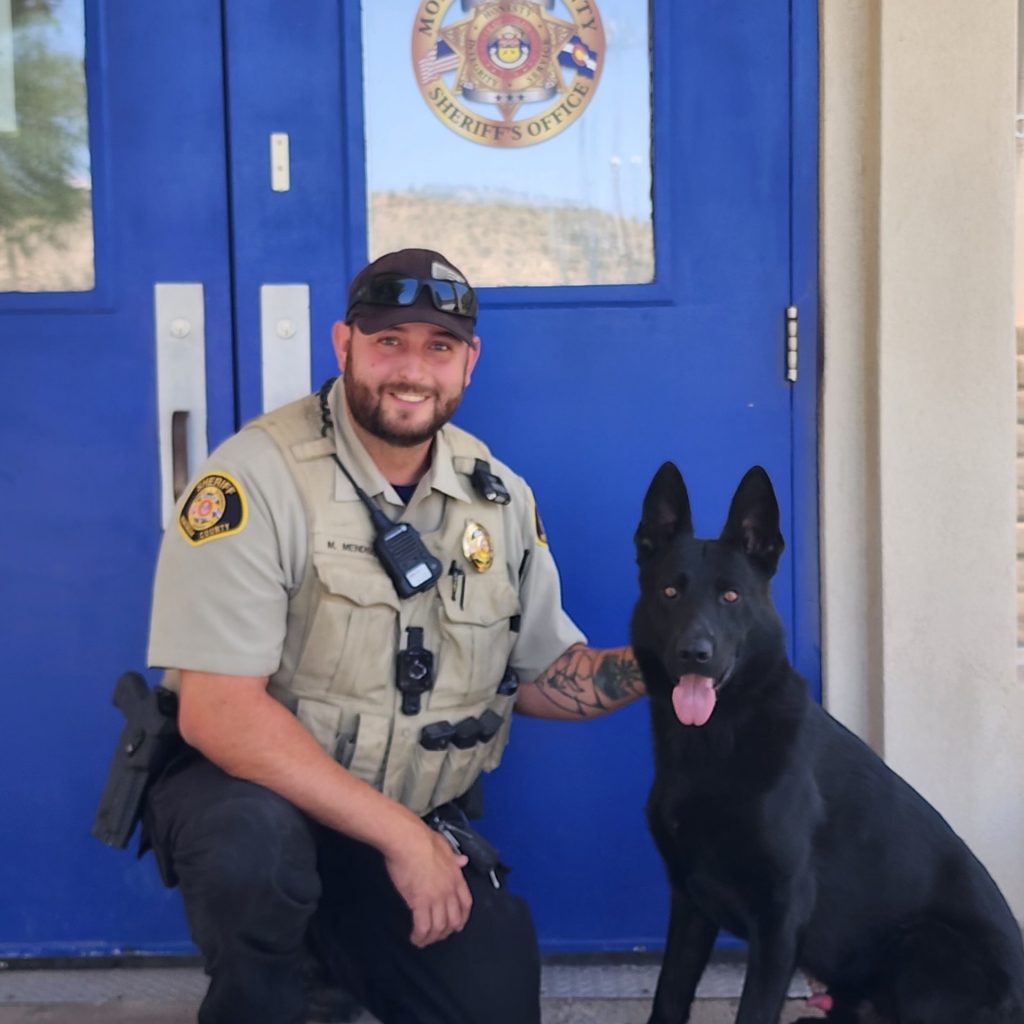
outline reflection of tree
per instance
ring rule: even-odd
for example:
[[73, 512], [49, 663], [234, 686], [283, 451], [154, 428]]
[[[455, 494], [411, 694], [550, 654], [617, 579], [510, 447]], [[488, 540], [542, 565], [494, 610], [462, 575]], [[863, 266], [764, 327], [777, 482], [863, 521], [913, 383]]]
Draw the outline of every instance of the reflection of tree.
[[66, 53], [54, 52], [50, 43], [56, 25], [55, 2], [48, 0], [13, 0], [15, 97], [18, 131], [0, 134], [0, 230], [12, 268], [18, 255], [29, 257], [38, 243], [59, 244], [58, 229], [79, 217], [87, 207], [90, 193], [74, 183], [83, 147], [87, 144], [87, 122], [82, 61]]

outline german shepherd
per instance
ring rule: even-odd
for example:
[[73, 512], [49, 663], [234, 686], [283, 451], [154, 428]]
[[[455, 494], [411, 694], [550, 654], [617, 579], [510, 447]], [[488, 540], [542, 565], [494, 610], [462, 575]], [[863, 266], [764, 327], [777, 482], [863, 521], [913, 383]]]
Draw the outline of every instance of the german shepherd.
[[888, 1024], [1024, 1024], [1024, 947], [1011, 911], [990, 875], [936, 811], [856, 737], [809, 698], [807, 685], [788, 662], [782, 625], [770, 597], [770, 584], [784, 547], [776, 498], [766, 471], [756, 466], [745, 475], [733, 498], [726, 525], [717, 541], [694, 538], [687, 488], [675, 464], [665, 463], [651, 482], [635, 538], [641, 591], [632, 620], [632, 641], [650, 698], [656, 772], [647, 805], [648, 824], [666, 865], [672, 891], [669, 929], [650, 1024], [687, 1022], [695, 990], [721, 928], [747, 941], [749, 958], [736, 1024], [777, 1024], [794, 970], [800, 967], [829, 986], [831, 1024], [854, 1024], [870, 1009]]

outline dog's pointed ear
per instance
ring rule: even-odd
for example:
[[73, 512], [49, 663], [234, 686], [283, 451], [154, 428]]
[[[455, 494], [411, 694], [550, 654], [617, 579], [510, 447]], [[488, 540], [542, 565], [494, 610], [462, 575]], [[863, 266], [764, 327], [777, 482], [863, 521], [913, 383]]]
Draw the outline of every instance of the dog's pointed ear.
[[774, 574], [785, 545], [779, 527], [779, 507], [773, 487], [766, 471], [761, 466], [754, 466], [746, 473], [733, 498], [727, 521], [719, 539], [739, 546], [757, 566], [769, 576]]
[[693, 528], [690, 504], [686, 487], [682, 475], [673, 462], [665, 462], [654, 476], [644, 499], [642, 517], [634, 538], [639, 562], [678, 534], [693, 534]]

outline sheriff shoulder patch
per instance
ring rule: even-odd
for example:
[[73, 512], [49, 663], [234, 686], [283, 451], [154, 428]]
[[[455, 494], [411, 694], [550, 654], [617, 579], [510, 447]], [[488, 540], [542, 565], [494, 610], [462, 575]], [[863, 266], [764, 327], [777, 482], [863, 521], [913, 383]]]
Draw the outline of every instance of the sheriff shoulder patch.
[[244, 528], [247, 519], [247, 502], [243, 491], [237, 481], [225, 473], [208, 474], [197, 482], [182, 505], [178, 518], [178, 526], [187, 541], [194, 546], [239, 532]]
[[535, 502], [534, 504], [535, 524], [537, 540], [538, 542], [546, 547], [548, 546], [548, 541], [540, 515]]

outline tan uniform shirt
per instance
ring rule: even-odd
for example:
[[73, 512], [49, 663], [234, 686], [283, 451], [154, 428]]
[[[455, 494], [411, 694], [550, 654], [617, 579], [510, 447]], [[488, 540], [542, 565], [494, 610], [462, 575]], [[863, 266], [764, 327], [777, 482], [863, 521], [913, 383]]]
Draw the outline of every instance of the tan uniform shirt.
[[[278, 447], [263, 429], [244, 429], [226, 441], [212, 455], [197, 477], [222, 473], [237, 482], [245, 498], [246, 518], [241, 529], [193, 545], [174, 521], [168, 525], [161, 548], [154, 589], [148, 661], [149, 665], [244, 676], [271, 676], [279, 667], [284, 639], [289, 598], [300, 587], [307, 560], [308, 530], [303, 502]], [[525, 481], [495, 459], [491, 468], [504, 482], [513, 500], [502, 510], [509, 539], [522, 538], [522, 544], [508, 543], [507, 550], [528, 550], [524, 565], [504, 566], [519, 592], [522, 616], [510, 663], [522, 681], [534, 679], [570, 646], [587, 640], [562, 608], [559, 574], [546, 542], [539, 537], [533, 495]], [[431, 465], [406, 508], [376, 467], [349, 423], [339, 388], [334, 390], [333, 416], [338, 456], [358, 483], [391, 519], [408, 521], [425, 533], [438, 528], [448, 496], [466, 492], [470, 479], [454, 471], [443, 433], [436, 441]], [[359, 500], [340, 470], [336, 471], [335, 500]], [[472, 601], [472, 577], [466, 578], [465, 601]], [[445, 576], [439, 585], [453, 585]]]

